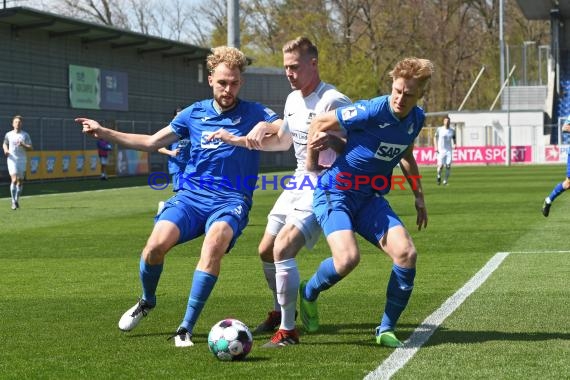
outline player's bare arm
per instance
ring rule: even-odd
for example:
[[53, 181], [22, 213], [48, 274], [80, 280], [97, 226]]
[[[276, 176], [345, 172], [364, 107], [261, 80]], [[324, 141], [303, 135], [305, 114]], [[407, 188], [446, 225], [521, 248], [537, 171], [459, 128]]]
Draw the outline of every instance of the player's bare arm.
[[420, 230], [427, 227], [428, 219], [427, 210], [425, 204], [424, 195], [418, 166], [413, 154], [413, 149], [414, 145], [412, 143], [406, 150], [400, 161], [400, 167], [410, 186], [415, 197], [415, 205], [417, 213], [417, 217], [416, 224]]
[[178, 136], [173, 132], [170, 126], [167, 126], [152, 135], [125, 133], [106, 128], [102, 126], [95, 120], [84, 118], [76, 118], [75, 121], [83, 126], [83, 133], [87, 134], [97, 139], [101, 138], [128, 148], [144, 151], [153, 152], [178, 140]]
[[27, 144], [22, 140], [20, 141], [19, 142], [19, 146], [23, 147], [26, 151], [30, 151], [34, 149], [33, 148], [32, 144]]
[[264, 122], [260, 122], [247, 134], [246, 139], [246, 144], [249, 149], [262, 150], [262, 143], [267, 136], [276, 135], [279, 131], [283, 122], [281, 119], [280, 119], [272, 123]]
[[318, 151], [324, 150], [329, 148], [334, 150], [338, 154], [342, 153], [346, 144], [346, 139], [345, 134], [341, 131], [331, 131], [327, 132], [320, 132], [316, 134], [313, 138], [312, 142], [315, 147]]
[[284, 151], [289, 150], [293, 143], [292, 134], [282, 128], [275, 134], [271, 135], [265, 137], [261, 142], [262, 150], [267, 151]]
[[[248, 139], [249, 134], [246, 136], [236, 136], [223, 128], [221, 128], [210, 135], [207, 140], [208, 141], [219, 139], [225, 143], [253, 150], [261, 150], [262, 146], [261, 142], [256, 142], [255, 139], [249, 140]], [[253, 132], [256, 127], [259, 131], [255, 133], [265, 137], [268, 134], [263, 131], [270, 131], [274, 133], [278, 131], [283, 120], [279, 119], [272, 123], [262, 122], [258, 123], [250, 132]]]
[[171, 157], [176, 157], [178, 154], [180, 150], [179, 148], [173, 149], [175, 150], [170, 150], [164, 147], [159, 149], [158, 150], [157, 152], [168, 156]]

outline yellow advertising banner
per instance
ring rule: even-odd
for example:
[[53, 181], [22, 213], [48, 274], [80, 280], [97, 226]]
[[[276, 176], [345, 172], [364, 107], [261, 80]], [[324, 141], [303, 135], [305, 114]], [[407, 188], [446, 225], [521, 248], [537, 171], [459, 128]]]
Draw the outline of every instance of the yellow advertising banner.
[[28, 162], [26, 176], [27, 180], [40, 179], [50, 179], [89, 176], [95, 176], [100, 174], [100, 167], [98, 157], [97, 150], [78, 150], [76, 151], [33, 151], [28, 153]]

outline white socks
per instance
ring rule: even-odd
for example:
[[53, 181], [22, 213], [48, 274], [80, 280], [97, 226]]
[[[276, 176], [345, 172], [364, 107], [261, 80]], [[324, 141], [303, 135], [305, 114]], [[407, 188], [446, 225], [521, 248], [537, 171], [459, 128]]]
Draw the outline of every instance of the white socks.
[[277, 298], [281, 306], [282, 320], [280, 328], [287, 330], [293, 330], [295, 327], [295, 315], [298, 292], [300, 281], [300, 277], [296, 261], [293, 257], [292, 259], [275, 262], [276, 274], [276, 282]]

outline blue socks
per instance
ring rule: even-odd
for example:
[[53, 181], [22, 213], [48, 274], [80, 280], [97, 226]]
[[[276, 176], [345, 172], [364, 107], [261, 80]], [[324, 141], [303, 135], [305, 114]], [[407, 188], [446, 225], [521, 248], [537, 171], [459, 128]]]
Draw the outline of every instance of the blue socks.
[[180, 327], [184, 328], [191, 333], [196, 322], [209, 296], [212, 291], [217, 280], [217, 277], [203, 271], [195, 270], [192, 282], [191, 290], [184, 319], [180, 326]]
[[551, 202], [553, 202], [555, 198], [559, 196], [561, 193], [565, 191], [565, 190], [563, 187], [563, 183], [560, 183], [556, 185], [550, 194], [548, 198], [549, 198]]
[[341, 280], [342, 278], [335, 269], [332, 257], [330, 257], [322, 261], [318, 269], [309, 280], [306, 285], [305, 290], [304, 298], [310, 301], [316, 300], [321, 292], [328, 289]]
[[142, 299], [148, 302], [149, 305], [156, 306], [156, 290], [162, 270], [163, 270], [163, 264], [153, 265], [147, 264], [141, 256], [139, 268], [139, 274], [142, 285], [143, 291]]
[[401, 268], [394, 263], [387, 288], [387, 299], [384, 314], [380, 326], [379, 332], [383, 332], [389, 330], [394, 330], [397, 322], [401, 314], [407, 305], [413, 289], [413, 285], [416, 272], [416, 268]]

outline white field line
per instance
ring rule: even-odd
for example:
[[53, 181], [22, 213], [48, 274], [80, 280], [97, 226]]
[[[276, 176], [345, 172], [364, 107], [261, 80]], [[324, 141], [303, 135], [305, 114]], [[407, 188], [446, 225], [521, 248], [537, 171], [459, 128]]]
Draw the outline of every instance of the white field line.
[[553, 251], [548, 250], [544, 251], [512, 251], [509, 253], [516, 254], [548, 254], [552, 253], [556, 254], [563, 253], [570, 253], [570, 250], [561, 250]]
[[405, 341], [403, 347], [395, 349], [393, 353], [377, 368], [366, 376], [364, 380], [388, 379], [404, 366], [426, 342], [447, 317], [453, 313], [467, 298], [470, 295], [481, 286], [509, 254], [509, 252], [499, 252], [494, 255], [485, 265], [482, 269], [473, 276], [465, 285], [449, 298], [433, 313], [424, 320], [414, 331], [407, 341]]
[[[127, 189], [134, 189], [148, 187], [150, 187], [146, 185], [141, 185], [139, 186], [121, 187], [105, 189], [88, 190], [82, 191], [71, 192], [53, 193], [47, 194], [25, 195], [21, 196], [22, 199], [31, 198], [38, 198], [56, 196], [63, 196], [73, 194], [87, 193], [94, 192], [100, 192], [115, 191]], [[10, 199], [9, 196], [4, 199]], [[155, 191], [161, 191], [160, 189]], [[1, 200], [5, 198], [0, 198]]]

